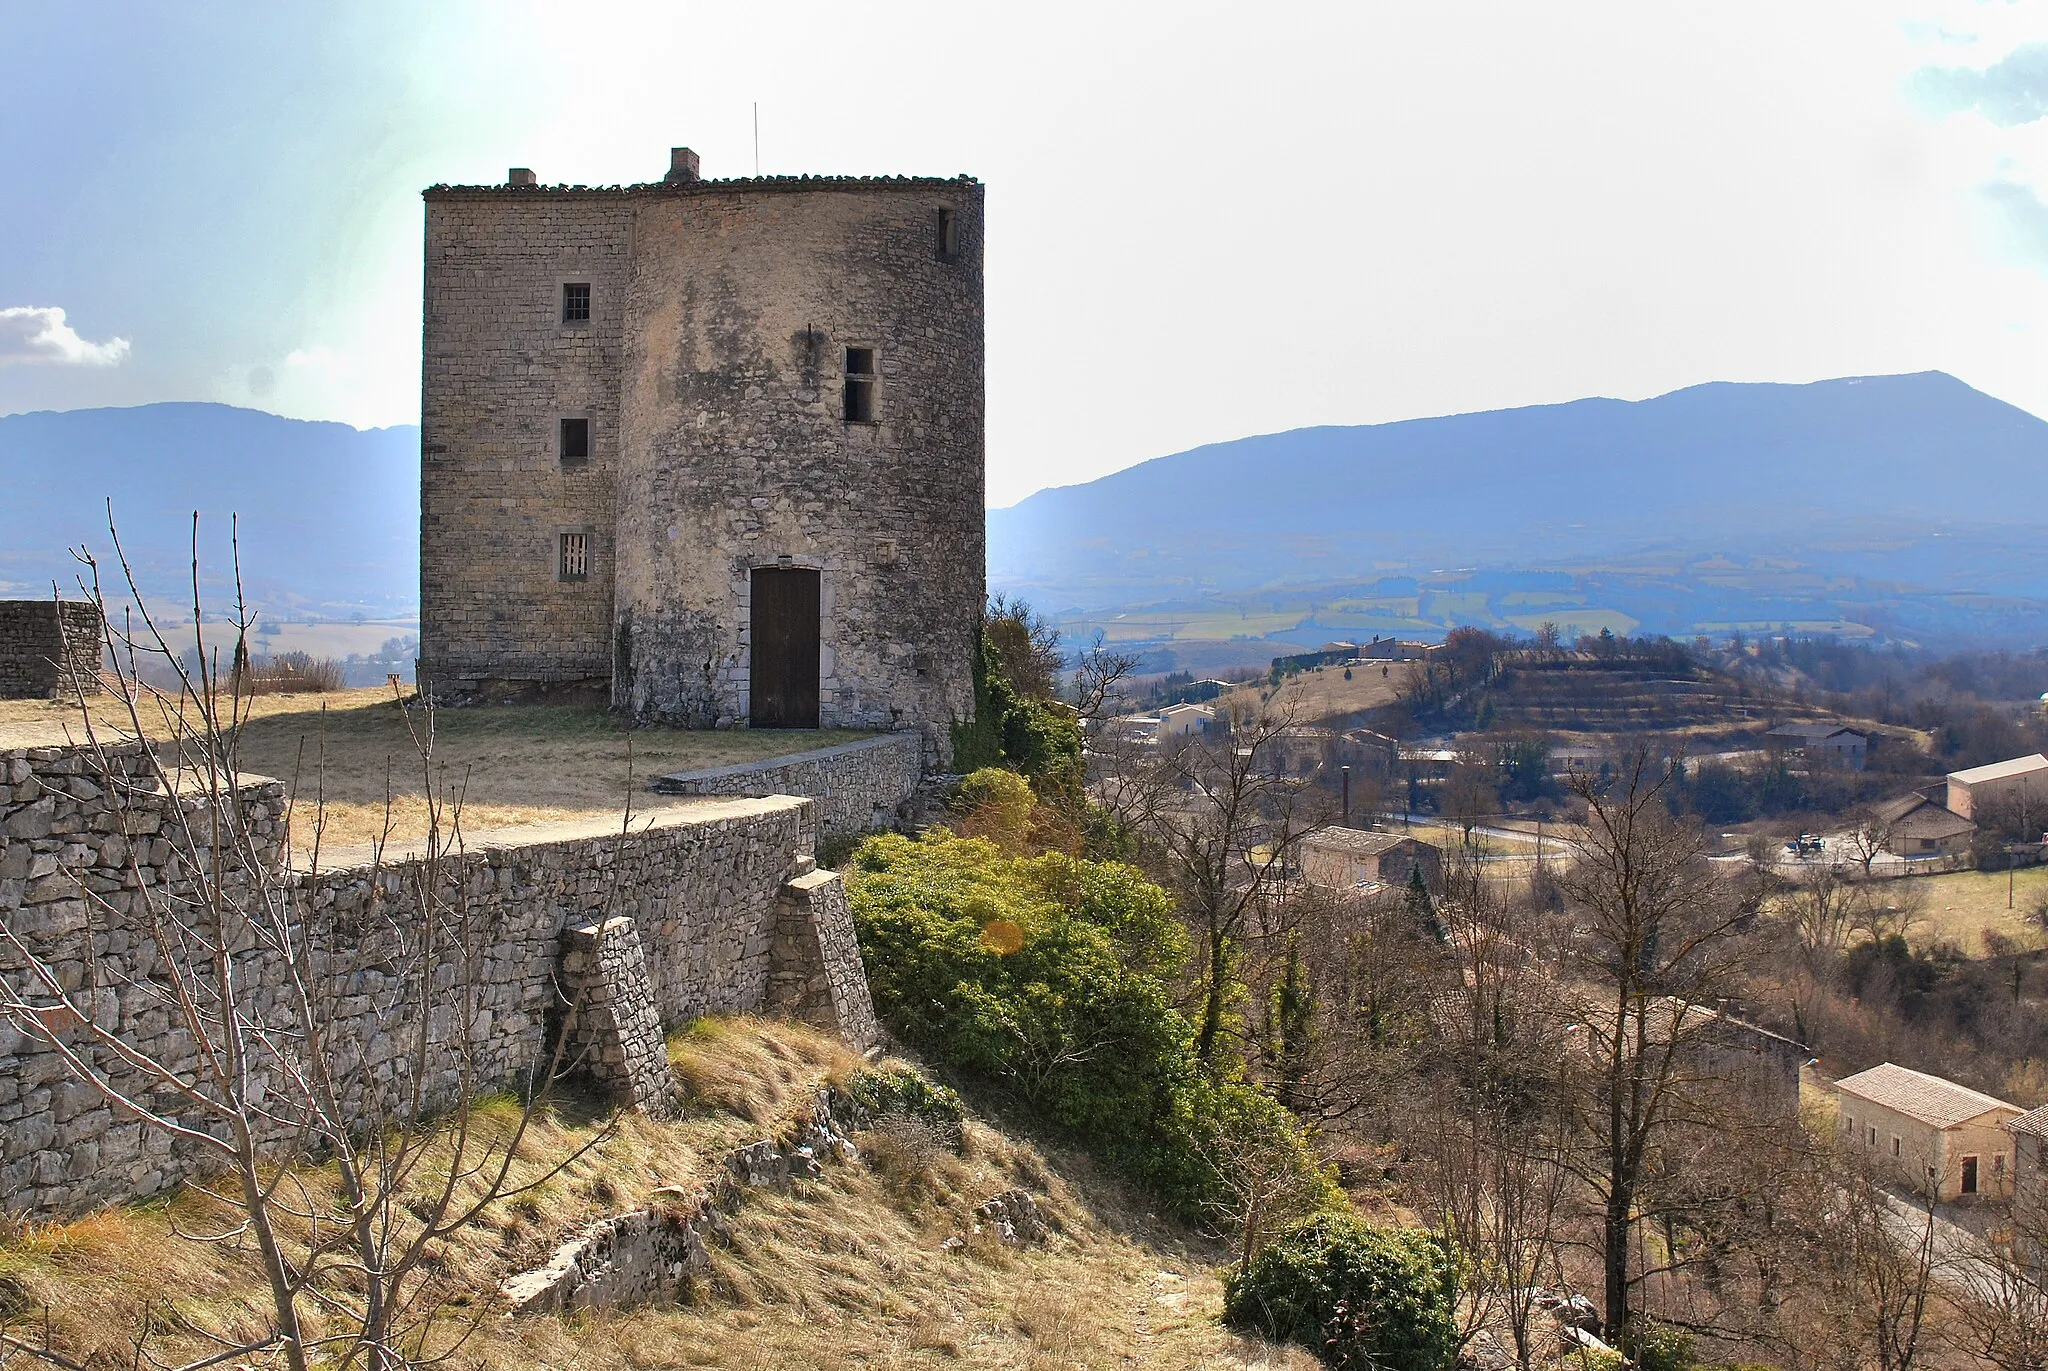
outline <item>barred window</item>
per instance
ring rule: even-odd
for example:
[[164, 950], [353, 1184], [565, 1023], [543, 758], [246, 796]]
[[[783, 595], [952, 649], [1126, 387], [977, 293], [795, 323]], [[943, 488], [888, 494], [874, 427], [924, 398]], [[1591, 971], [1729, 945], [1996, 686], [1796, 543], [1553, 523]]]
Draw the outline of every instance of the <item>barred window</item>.
[[872, 347], [848, 347], [845, 351], [843, 394], [843, 412], [846, 422], [870, 423], [875, 421], [876, 352]]
[[588, 578], [589, 550], [589, 534], [581, 532], [567, 532], [560, 534], [559, 579], [563, 581], [583, 581]]
[[559, 448], [560, 460], [563, 465], [579, 465], [587, 463], [590, 457], [589, 434], [590, 420], [586, 417], [564, 417], [559, 422]]
[[589, 323], [591, 316], [591, 286], [587, 283], [569, 283], [563, 285], [562, 312], [562, 322], [566, 324]]

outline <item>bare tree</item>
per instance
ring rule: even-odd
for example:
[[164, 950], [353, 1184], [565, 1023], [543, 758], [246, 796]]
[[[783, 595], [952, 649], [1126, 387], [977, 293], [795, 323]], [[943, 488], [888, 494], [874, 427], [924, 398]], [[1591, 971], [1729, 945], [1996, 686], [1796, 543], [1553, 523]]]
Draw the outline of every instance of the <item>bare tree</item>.
[[[1952, 1298], [1959, 1312], [1950, 1339], [1998, 1371], [2048, 1371], [2048, 1199], [2037, 1180], [2018, 1189], [2005, 1223], [1963, 1260]], [[2040, 1139], [2030, 1135], [2020, 1137], [2020, 1147], [2040, 1147]]]
[[1731, 983], [1740, 947], [1741, 910], [1721, 889], [1704, 861], [1705, 841], [1698, 829], [1673, 818], [1665, 793], [1678, 773], [1678, 762], [1641, 747], [1620, 761], [1611, 786], [1579, 771], [1570, 780], [1588, 813], [1573, 842], [1575, 857], [1559, 878], [1576, 931], [1569, 972], [1583, 987], [1584, 1050], [1598, 1085], [1584, 1100], [1586, 1149], [1577, 1169], [1598, 1198], [1606, 1328], [1623, 1343], [1633, 1337], [1635, 1288], [1655, 1270], [1631, 1265], [1632, 1245], [1661, 1143], [1682, 1127], [1711, 1124], [1712, 1115], [1694, 1108], [1698, 1085], [1715, 1077], [1705, 1040], [1716, 1022], [1710, 1011]]
[[1892, 838], [1892, 825], [1880, 808], [1865, 807], [1851, 813], [1846, 840], [1866, 879], [1870, 877], [1875, 859], [1887, 850]]
[[1241, 984], [1238, 962], [1248, 938], [1268, 931], [1260, 916], [1283, 897], [1299, 840], [1317, 824], [1324, 804], [1314, 791], [1279, 775], [1274, 762], [1280, 735], [1288, 721], [1284, 715], [1232, 707], [1227, 737], [1192, 741], [1155, 763], [1153, 784], [1134, 788], [1130, 798], [1143, 806], [1137, 822], [1161, 855], [1167, 881], [1197, 937], [1201, 976], [1195, 1013], [1197, 1056], [1205, 1066], [1215, 1063]]
[[983, 628], [1000, 664], [1004, 676], [1019, 696], [1038, 699], [1054, 699], [1064, 658], [1058, 629], [1021, 599], [999, 594], [989, 599]]
[[1835, 1173], [1836, 1202], [1822, 1227], [1814, 1255], [1824, 1262], [1824, 1297], [1833, 1321], [1847, 1331], [1855, 1346], [1882, 1371], [1913, 1371], [1928, 1351], [1931, 1312], [1943, 1266], [1934, 1201], [1929, 1193], [1917, 1207], [1902, 1203], [1873, 1178], [1854, 1166], [1844, 1166]]
[[1080, 654], [1071, 682], [1071, 700], [1085, 729], [1094, 732], [1103, 719], [1122, 710], [1126, 703], [1126, 682], [1136, 671], [1140, 660], [1138, 655], [1111, 649], [1099, 630], [1088, 649]]
[[[540, 1183], [574, 1158], [539, 1167], [516, 1160], [561, 1055], [529, 1065], [525, 1104], [508, 1127], [485, 1123], [474, 1107], [483, 1089], [488, 929], [451, 864], [461, 859], [460, 795], [450, 795], [434, 755], [431, 712], [413, 718], [428, 826], [418, 859], [385, 869], [380, 841], [369, 889], [405, 884], [404, 914], [377, 897], [345, 927], [332, 910], [317, 914], [320, 810], [308, 866], [296, 871], [290, 843], [252, 793], [236, 759], [246, 701], [217, 668], [200, 602], [195, 519], [192, 621], [199, 649], [189, 657], [174, 648], [121, 563], [140, 628], [116, 627], [91, 558], [84, 559], [89, 593], [101, 609], [120, 720], [111, 728], [79, 697], [94, 774], [120, 832], [158, 831], [160, 880], [143, 873], [145, 843], [128, 844], [123, 890], [78, 879], [92, 925], [73, 946], [0, 928], [10, 962], [0, 980], [0, 1017], [53, 1051], [66, 1076], [171, 1141], [233, 1218], [192, 1240], [253, 1245], [269, 1291], [268, 1330], [189, 1364], [212, 1365], [272, 1347], [292, 1371], [317, 1364], [385, 1371], [440, 1361], [458, 1349], [475, 1320], [447, 1320], [431, 1274], [437, 1249], [487, 1205]], [[9, 1336], [5, 1345], [63, 1367], [75, 1364], [47, 1342]], [[229, 662], [241, 661], [253, 616], [237, 594]], [[176, 683], [167, 693], [143, 683], [145, 662]], [[154, 1017], [175, 1031], [145, 1035], [138, 1024]], [[332, 1164], [331, 1182], [304, 1169], [315, 1160]], [[83, 979], [63, 974], [65, 961], [84, 963]]]

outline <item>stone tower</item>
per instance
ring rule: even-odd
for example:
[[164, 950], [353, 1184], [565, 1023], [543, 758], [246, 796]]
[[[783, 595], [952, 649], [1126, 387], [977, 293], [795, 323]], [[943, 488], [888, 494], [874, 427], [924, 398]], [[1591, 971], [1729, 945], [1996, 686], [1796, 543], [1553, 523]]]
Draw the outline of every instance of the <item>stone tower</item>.
[[613, 707], [636, 717], [698, 726], [922, 728], [943, 761], [952, 722], [972, 714], [971, 664], [984, 587], [984, 372], [981, 185], [973, 179], [769, 177], [705, 182], [689, 149], [676, 149], [663, 181], [627, 187], [541, 186], [522, 168], [503, 185], [426, 190], [422, 475], [422, 684], [438, 693], [492, 693], [532, 686], [608, 681]]

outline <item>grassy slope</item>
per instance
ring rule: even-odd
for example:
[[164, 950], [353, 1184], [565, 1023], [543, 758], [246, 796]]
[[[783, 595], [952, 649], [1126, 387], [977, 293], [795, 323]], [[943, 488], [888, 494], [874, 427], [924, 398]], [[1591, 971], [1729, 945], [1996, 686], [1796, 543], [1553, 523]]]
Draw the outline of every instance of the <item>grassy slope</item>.
[[[964, 1153], [926, 1166], [904, 1163], [829, 1168], [823, 1181], [748, 1195], [729, 1247], [716, 1249], [709, 1281], [689, 1306], [507, 1319], [495, 1290], [503, 1277], [537, 1263], [582, 1222], [633, 1207], [660, 1185], [692, 1186], [715, 1157], [793, 1118], [816, 1082], [847, 1077], [859, 1061], [838, 1043], [792, 1025], [710, 1020], [672, 1043], [672, 1058], [697, 1107], [673, 1124], [634, 1117], [537, 1193], [494, 1206], [444, 1253], [441, 1296], [483, 1321], [453, 1365], [530, 1368], [934, 1366], [1016, 1368], [1228, 1366], [1311, 1369], [1313, 1359], [1228, 1335], [1215, 1321], [1221, 1295], [1209, 1248], [1155, 1220], [1138, 1200], [1077, 1156], [1040, 1150], [976, 1121]], [[151, 1303], [173, 1329], [180, 1320], [224, 1334], [259, 1327], [260, 1289], [253, 1254], [234, 1245], [203, 1245], [178, 1236], [222, 1217], [218, 1205], [190, 1190], [167, 1203], [121, 1209], [17, 1233], [0, 1246], [0, 1290], [17, 1308], [47, 1305], [59, 1345], [109, 1367], [128, 1364], [128, 1336]], [[1063, 1229], [1044, 1250], [1009, 1251], [977, 1240], [955, 1253], [940, 1244], [967, 1229], [971, 1207], [1001, 1190], [1030, 1188]], [[568, 1153], [600, 1128], [588, 1106], [551, 1116], [535, 1136], [531, 1166]], [[199, 1349], [198, 1339], [170, 1332], [151, 1348], [161, 1355]]]
[[[779, 731], [631, 728], [595, 709], [550, 705], [505, 705], [439, 711], [435, 717], [435, 753], [451, 796], [461, 790], [466, 831], [619, 812], [631, 781], [636, 807], [646, 807], [650, 779], [671, 772], [752, 761], [871, 736], [851, 731]], [[239, 732], [239, 764], [244, 770], [298, 783], [295, 842], [310, 843], [312, 798], [324, 791], [328, 846], [373, 842], [383, 830], [388, 783], [395, 837], [412, 840], [425, 834], [425, 785], [417, 750], [387, 687], [366, 687], [327, 694], [265, 695], [244, 703], [248, 719]], [[75, 706], [39, 701], [0, 701], [0, 737], [14, 725], [83, 737], [83, 720]], [[94, 710], [97, 726], [126, 727], [129, 720], [115, 701], [103, 700]], [[171, 734], [161, 719], [144, 718], [147, 731], [160, 738]]]

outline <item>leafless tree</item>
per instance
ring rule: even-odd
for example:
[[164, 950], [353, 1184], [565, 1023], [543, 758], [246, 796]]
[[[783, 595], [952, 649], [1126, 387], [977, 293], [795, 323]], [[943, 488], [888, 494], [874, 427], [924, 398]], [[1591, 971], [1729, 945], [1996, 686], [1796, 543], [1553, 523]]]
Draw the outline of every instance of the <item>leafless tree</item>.
[[[1962, 1349], [2000, 1371], [2048, 1371], [2048, 1199], [2037, 1180], [2031, 1179], [2016, 1194], [2005, 1223], [1989, 1235], [1980, 1249], [1969, 1253], [1954, 1284], [1958, 1316], [1949, 1335]], [[2018, 1144], [2024, 1148], [2039, 1148], [2039, 1139], [2025, 1135]]]
[[1944, 1263], [1939, 1240], [1939, 1222], [1931, 1194], [1916, 1206], [1906, 1205], [1860, 1168], [1845, 1164], [1834, 1172], [1836, 1202], [1823, 1225], [1813, 1256], [1822, 1264], [1824, 1305], [1830, 1321], [1846, 1331], [1854, 1347], [1883, 1371], [1913, 1371], [1929, 1351], [1930, 1320]]
[[1845, 839], [1865, 878], [1869, 878], [1876, 858], [1887, 850], [1892, 838], [1891, 825], [1879, 808], [1865, 807], [1852, 812]]
[[1269, 931], [1261, 915], [1284, 899], [1299, 841], [1321, 821], [1326, 804], [1316, 791], [1277, 774], [1278, 740], [1288, 721], [1285, 715], [1235, 705], [1227, 712], [1228, 735], [1193, 740], [1144, 767], [1151, 780], [1129, 784], [1128, 801], [1140, 807], [1133, 817], [1158, 852], [1164, 875], [1194, 933], [1198, 948], [1200, 979], [1194, 1012], [1197, 1055], [1205, 1066], [1215, 1062], [1242, 986], [1238, 963], [1248, 938]]
[[[372, 889], [406, 884], [405, 917], [380, 900], [345, 927], [332, 910], [317, 914], [320, 810], [308, 865], [296, 870], [290, 842], [250, 798], [236, 751], [247, 702], [218, 668], [200, 599], [195, 519], [192, 621], [200, 649], [189, 657], [174, 648], [121, 562], [136, 621], [116, 627], [91, 558], [84, 558], [86, 588], [103, 613], [117, 719], [105, 723], [99, 703], [79, 697], [96, 777], [123, 832], [159, 830], [174, 878], [144, 880], [144, 843], [129, 844], [125, 889], [111, 892], [80, 876], [92, 927], [71, 947], [1, 928], [0, 1017], [53, 1051], [66, 1076], [172, 1142], [202, 1172], [196, 1184], [232, 1216], [214, 1231], [184, 1233], [191, 1241], [248, 1244], [258, 1253], [268, 1292], [269, 1327], [257, 1338], [219, 1348], [188, 1365], [213, 1365], [272, 1348], [291, 1371], [318, 1365], [386, 1371], [443, 1360], [459, 1348], [475, 1321], [447, 1318], [431, 1275], [437, 1251], [488, 1204], [535, 1186], [560, 1169], [515, 1161], [561, 1058], [530, 1063], [525, 1105], [507, 1127], [479, 1116], [479, 1052], [487, 1035], [486, 950], [490, 931], [451, 864], [462, 857], [459, 793], [451, 795], [434, 754], [431, 712], [412, 717], [428, 817], [418, 859], [370, 870]], [[62, 1367], [76, 1364], [47, 1340], [9, 1334], [4, 1345]], [[230, 621], [230, 663], [240, 659], [254, 617], [238, 596]], [[144, 684], [144, 663], [176, 683], [167, 693]], [[175, 1031], [145, 1035], [138, 1024], [154, 1017]], [[108, 953], [120, 945], [148, 951], [136, 960]], [[84, 963], [83, 980], [62, 973], [64, 960]], [[307, 1169], [315, 1161], [331, 1165], [331, 1180]]]
[[1217, 1181], [1217, 1196], [1208, 1206], [1211, 1215], [1232, 1238], [1240, 1271], [1247, 1269], [1254, 1254], [1279, 1229], [1311, 1212], [1327, 1193], [1327, 1184], [1316, 1170], [1312, 1155], [1268, 1116], [1239, 1114], [1225, 1119], [1215, 1133], [1205, 1140], [1203, 1159]]
[[1098, 631], [1088, 649], [1080, 654], [1071, 682], [1070, 696], [1084, 729], [1094, 733], [1104, 719], [1122, 710], [1126, 703], [1126, 682], [1136, 672], [1140, 659], [1136, 654], [1115, 650], [1109, 646], [1104, 635]]
[[1064, 658], [1058, 629], [1022, 599], [999, 594], [989, 599], [983, 629], [999, 660], [1004, 676], [1018, 695], [1038, 699], [1054, 699]]
[[1636, 1286], [1657, 1271], [1631, 1262], [1632, 1245], [1662, 1142], [1683, 1128], [1713, 1125], [1712, 1114], [1695, 1109], [1698, 1087], [1716, 1076], [1704, 1043], [1714, 1026], [1713, 1007], [1731, 985], [1741, 951], [1741, 911], [1707, 868], [1703, 834], [1672, 816], [1665, 792], [1678, 774], [1677, 762], [1641, 747], [1619, 761], [1611, 785], [1583, 772], [1571, 776], [1572, 789], [1586, 805], [1586, 818], [1574, 838], [1575, 857], [1558, 878], [1575, 930], [1569, 974], [1583, 988], [1583, 1048], [1598, 1085], [1583, 1100], [1585, 1150], [1577, 1168], [1601, 1205], [1598, 1251], [1602, 1263], [1606, 1328], [1617, 1340], [1632, 1337]]

